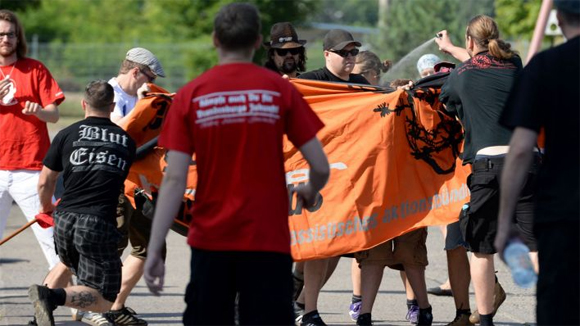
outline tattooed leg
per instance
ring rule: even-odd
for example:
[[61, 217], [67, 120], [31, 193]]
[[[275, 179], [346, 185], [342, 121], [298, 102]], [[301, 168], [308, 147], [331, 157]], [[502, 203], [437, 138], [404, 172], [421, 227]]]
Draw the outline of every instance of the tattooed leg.
[[104, 312], [108, 311], [111, 307], [113, 303], [103, 298], [101, 294], [95, 289], [84, 286], [72, 286], [65, 289], [67, 295], [65, 305], [69, 307], [75, 308], [87, 311], [100, 312]]
[[97, 299], [93, 294], [88, 291], [82, 291], [78, 292], [74, 291], [71, 297], [71, 302], [72, 304], [81, 308], [86, 308], [96, 303]]

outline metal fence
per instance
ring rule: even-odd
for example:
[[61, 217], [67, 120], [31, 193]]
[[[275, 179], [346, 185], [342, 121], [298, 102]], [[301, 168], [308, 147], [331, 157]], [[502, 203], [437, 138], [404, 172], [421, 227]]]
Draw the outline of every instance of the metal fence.
[[[212, 65], [212, 61], [216, 59], [211, 44], [199, 43], [169, 44], [118, 44], [114, 43], [104, 44], [75, 44], [41, 43], [33, 41], [29, 44], [29, 56], [40, 61], [47, 66], [56, 80], [64, 91], [74, 92], [81, 91], [88, 82], [97, 79], [107, 80], [117, 75], [126, 53], [130, 48], [138, 46], [146, 48], [155, 54], [160, 61], [166, 74], [166, 78], [158, 78], [155, 83], [171, 91], [176, 91], [195, 76], [202, 72], [204, 67]], [[200, 61], [207, 61], [205, 65], [199, 65]]]
[[[121, 64], [128, 50], [137, 46], [147, 48], [159, 58], [166, 74], [166, 78], [158, 78], [155, 83], [173, 93], [189, 81], [217, 62], [217, 54], [210, 42], [171, 43], [161, 44], [128, 44], [124, 43], [92, 44], [39, 43], [33, 39], [29, 44], [29, 56], [38, 60], [46, 65], [63, 90], [69, 92], [77, 92], [82, 91], [85, 85], [92, 80], [99, 79], [107, 80], [117, 75]], [[308, 60], [307, 65], [308, 71], [324, 66], [320, 42], [314, 40], [307, 45]], [[529, 44], [528, 40], [511, 43], [515, 49], [520, 51], [520, 55], [524, 58]], [[408, 63], [408, 72], [405, 78], [416, 78], [416, 59]], [[437, 53], [443, 59], [453, 61], [453, 59], [437, 52], [435, 46], [430, 52]], [[372, 44], [365, 43], [362, 47], [372, 49]], [[418, 57], [425, 53], [418, 53]]]

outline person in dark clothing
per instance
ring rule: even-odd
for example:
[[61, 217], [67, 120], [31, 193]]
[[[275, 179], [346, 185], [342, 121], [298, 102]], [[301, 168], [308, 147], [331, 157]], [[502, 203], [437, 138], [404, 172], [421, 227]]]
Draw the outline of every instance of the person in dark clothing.
[[326, 34], [323, 41], [323, 49], [325, 60], [325, 67], [302, 74], [297, 78], [314, 80], [338, 82], [344, 82], [362, 84], [370, 84], [361, 74], [352, 74], [355, 64], [355, 59], [359, 52], [360, 42], [354, 40], [353, 36], [347, 31], [339, 29], [333, 29]]
[[[475, 290], [477, 309], [469, 318], [472, 323], [478, 321], [483, 325], [493, 325], [493, 317], [499, 306], [505, 299], [505, 294], [496, 283], [494, 273], [494, 256], [496, 252], [493, 243], [497, 228], [497, 216], [499, 201], [500, 174], [508, 148], [511, 131], [499, 124], [498, 120], [515, 79], [522, 69], [521, 58], [510, 49], [510, 45], [500, 39], [497, 25], [493, 19], [484, 15], [474, 17], [469, 23], [466, 32], [466, 49], [458, 52], [470, 57], [451, 72], [448, 79], [441, 89], [440, 99], [448, 111], [457, 115], [465, 131], [463, 162], [472, 166], [472, 172], [467, 181], [472, 196], [468, 205], [463, 209], [460, 219], [460, 228], [469, 250], [473, 252], [471, 263], [471, 277]], [[517, 226], [524, 241], [532, 251], [536, 251], [532, 228], [533, 196], [532, 186], [534, 165], [518, 202]], [[458, 48], [450, 49], [439, 42], [440, 47], [447, 53]]]
[[307, 40], [299, 40], [296, 31], [291, 23], [287, 22], [282, 22], [272, 25], [270, 33], [270, 41], [262, 43], [268, 52], [267, 55], [268, 59], [264, 65], [267, 68], [278, 73], [283, 76], [293, 78], [297, 77], [300, 73], [305, 71], [306, 55], [304, 46]]
[[526, 172], [533, 159], [533, 152], [541, 127], [545, 132], [545, 155], [537, 179], [536, 194], [536, 205], [534, 213], [534, 233], [538, 241], [539, 264], [539, 276], [537, 286], [537, 325], [580, 325], [579, 309], [580, 305], [578, 293], [580, 268], [580, 210], [578, 205], [580, 198], [579, 180], [580, 152], [580, 118], [579, 114], [580, 100], [578, 93], [580, 86], [580, 2], [556, 0], [557, 16], [562, 31], [568, 41], [561, 45], [538, 54], [529, 63], [514, 86], [499, 122], [510, 128], [515, 128], [510, 143], [510, 150], [506, 158], [503, 172], [497, 234], [495, 244], [498, 252], [502, 252], [511, 233], [510, 221], [515, 211], [518, 194], [526, 177]]
[[[349, 32], [341, 29], [333, 29], [326, 34], [323, 40], [323, 51], [325, 59], [325, 67], [312, 71], [301, 74], [298, 78], [303, 79], [336, 82], [344, 82], [369, 85], [371, 84], [360, 74], [351, 74], [354, 68], [361, 43], [355, 40]], [[318, 297], [321, 289], [336, 268], [340, 257], [333, 257], [335, 258], [313, 260], [297, 264], [296, 269], [304, 269], [304, 289], [296, 300], [295, 309], [297, 320], [303, 326], [314, 326], [325, 325], [318, 312], [317, 307]], [[360, 302], [360, 296], [358, 298]]]
[[[29, 289], [29, 298], [34, 304], [36, 321], [39, 326], [54, 325], [53, 310], [63, 305], [79, 309], [101, 312], [109, 310], [115, 300], [121, 285], [121, 261], [117, 252], [117, 244], [121, 236], [116, 227], [115, 215], [119, 193], [135, 156], [136, 145], [126, 132], [111, 121], [109, 117], [114, 107], [114, 94], [112, 86], [105, 81], [94, 81], [87, 86], [81, 103], [85, 114], [85, 119], [65, 128], [56, 135], [44, 159], [38, 185], [38, 190], [40, 201], [40, 213], [50, 214], [54, 211], [54, 237], [57, 251], [61, 260], [77, 277], [78, 286], [50, 289], [44, 286], [34, 284]], [[64, 192], [56, 208], [52, 202], [56, 181], [60, 172], [64, 175]]]

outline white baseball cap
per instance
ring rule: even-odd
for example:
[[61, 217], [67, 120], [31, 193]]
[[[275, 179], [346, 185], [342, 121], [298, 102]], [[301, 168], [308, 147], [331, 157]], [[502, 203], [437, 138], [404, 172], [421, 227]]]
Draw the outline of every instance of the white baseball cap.
[[426, 54], [421, 57], [420, 58], [417, 63], [417, 69], [420, 74], [426, 69], [430, 68], [434, 68], [434, 67], [437, 63], [441, 62], [441, 59], [437, 56], [433, 54]]

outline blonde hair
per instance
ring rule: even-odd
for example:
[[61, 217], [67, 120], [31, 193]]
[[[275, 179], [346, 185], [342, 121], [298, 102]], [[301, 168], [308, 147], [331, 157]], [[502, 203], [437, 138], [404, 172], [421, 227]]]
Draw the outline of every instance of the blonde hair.
[[472, 38], [479, 47], [488, 49], [489, 53], [493, 56], [500, 59], [509, 59], [517, 55], [517, 52], [513, 51], [510, 44], [504, 41], [499, 38], [499, 29], [496, 22], [491, 17], [484, 15], [478, 15], [471, 19], [466, 30], [466, 35]]

